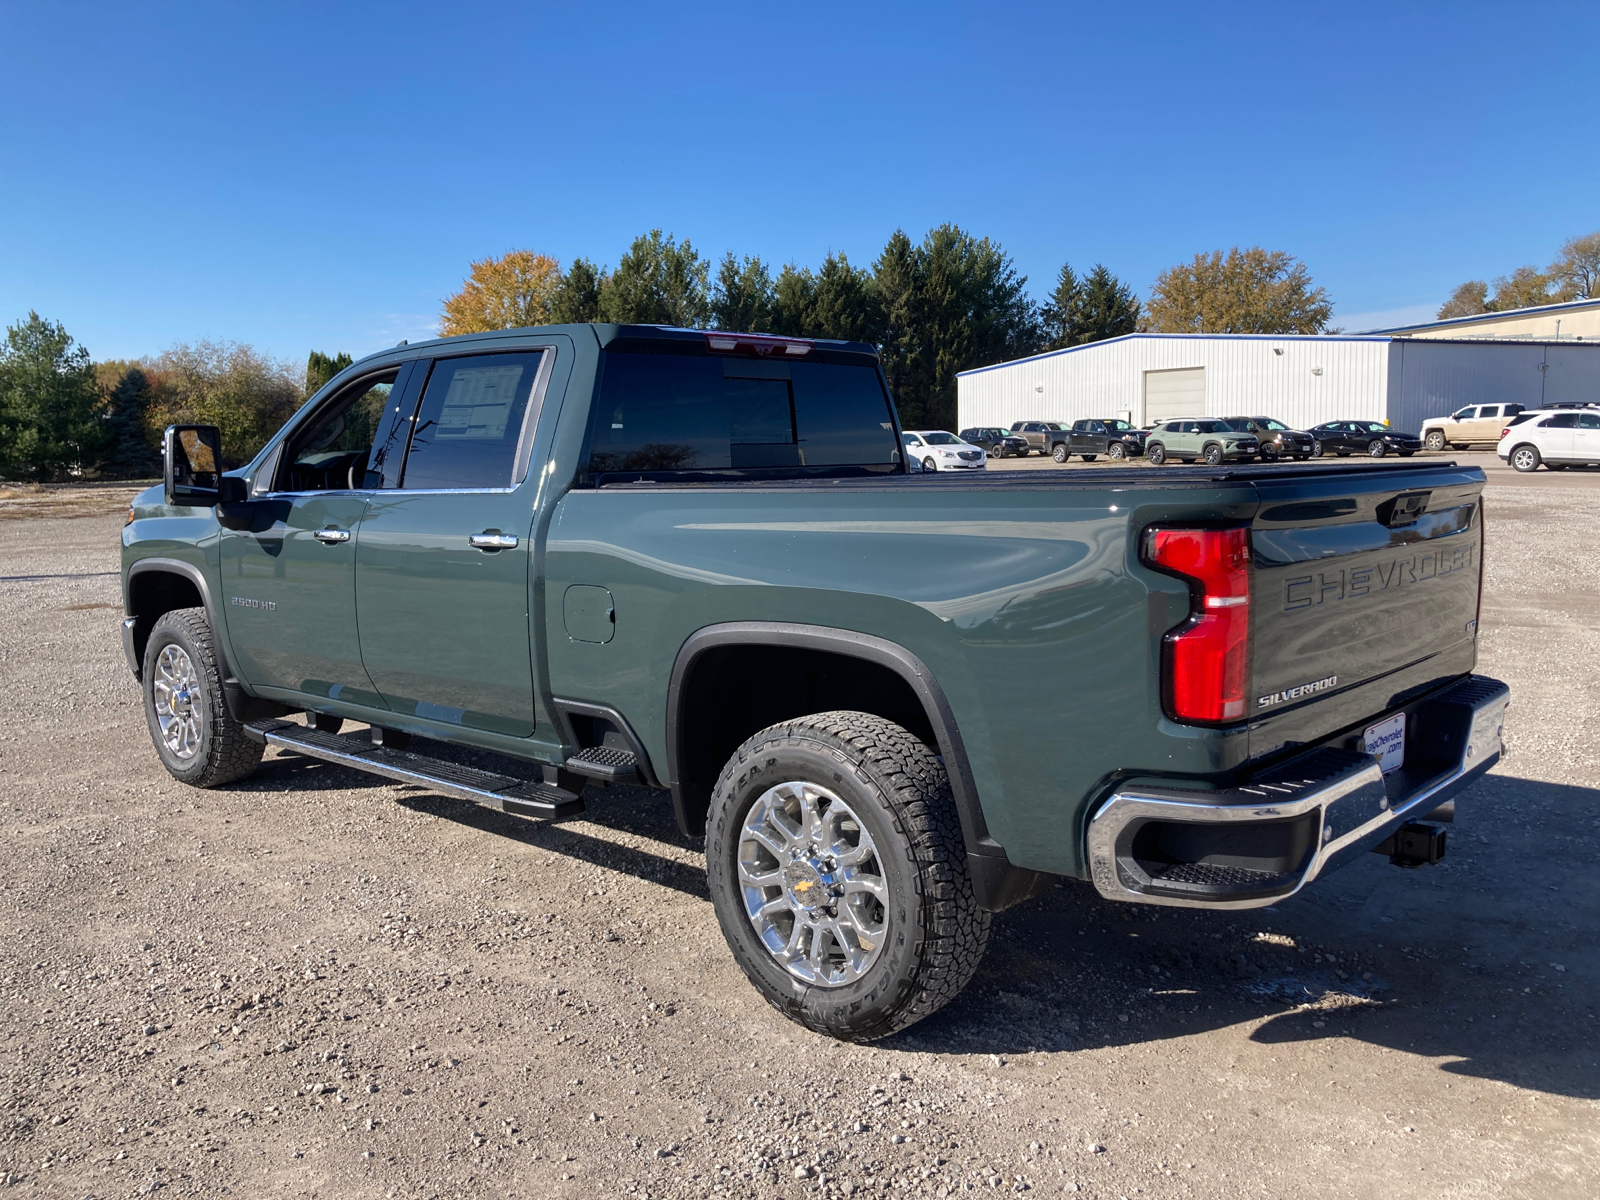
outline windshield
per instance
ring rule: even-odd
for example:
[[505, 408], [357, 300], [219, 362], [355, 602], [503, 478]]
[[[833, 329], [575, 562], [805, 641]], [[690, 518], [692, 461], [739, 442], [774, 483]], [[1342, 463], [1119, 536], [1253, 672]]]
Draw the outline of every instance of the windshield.
[[1197, 432], [1210, 433], [1231, 431], [1228, 424], [1220, 420], [1203, 420], [1196, 423]]
[[1273, 419], [1268, 418], [1266, 419], [1259, 419], [1257, 423], [1266, 429], [1273, 432], [1282, 431], [1288, 431], [1290, 427], [1280, 422]]
[[1121, 420], [1109, 420], [1102, 422], [1109, 431], [1123, 432], [1135, 429], [1129, 422]]
[[941, 431], [928, 433], [923, 435], [924, 441], [930, 445], [958, 445], [963, 444], [961, 439], [952, 434]]

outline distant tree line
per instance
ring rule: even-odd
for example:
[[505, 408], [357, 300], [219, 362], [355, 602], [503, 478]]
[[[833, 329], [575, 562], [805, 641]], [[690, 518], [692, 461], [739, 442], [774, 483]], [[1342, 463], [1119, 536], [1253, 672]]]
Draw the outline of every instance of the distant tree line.
[[1437, 314], [1439, 319], [1463, 317], [1576, 300], [1600, 298], [1600, 231], [1571, 238], [1564, 243], [1555, 261], [1542, 270], [1527, 264], [1495, 279], [1492, 286], [1484, 280], [1470, 280], [1458, 286]]
[[[473, 263], [461, 288], [443, 302], [442, 335], [568, 322], [644, 323], [853, 340], [877, 346], [903, 421], [914, 427], [951, 427], [956, 421], [956, 375], [960, 371], [1145, 330], [1159, 332], [1317, 333], [1326, 327], [1332, 303], [1293, 256], [1256, 247], [1205, 253], [1161, 273], [1145, 301], [1101, 263], [1082, 275], [1064, 263], [1042, 303], [1032, 298], [1012, 258], [995, 242], [945, 223], [916, 240], [897, 230], [867, 267], [833, 252], [816, 268], [727, 253], [714, 263], [686, 240], [655, 230], [634, 239], [613, 269], [580, 256], [564, 268], [552, 257], [523, 249]], [[224, 456], [232, 466], [247, 461], [300, 404], [352, 362], [351, 355], [311, 351], [303, 370], [243, 344], [207, 341], [179, 344], [154, 357], [94, 363], [59, 323], [34, 314], [8, 329], [0, 354], [0, 476], [8, 479], [139, 478], [158, 474], [161, 430], [171, 422], [212, 423], [224, 429]]]
[[0, 354], [0, 478], [45, 481], [82, 478], [137, 479], [160, 475], [160, 435], [168, 423], [214, 423], [224, 430], [224, 456], [231, 467], [247, 462], [307, 397], [307, 380], [317, 379], [317, 387], [353, 361], [347, 353], [332, 357], [313, 352], [305, 372], [246, 345], [205, 341], [177, 345], [152, 358], [95, 362], [60, 324], [32, 314], [8, 329]]

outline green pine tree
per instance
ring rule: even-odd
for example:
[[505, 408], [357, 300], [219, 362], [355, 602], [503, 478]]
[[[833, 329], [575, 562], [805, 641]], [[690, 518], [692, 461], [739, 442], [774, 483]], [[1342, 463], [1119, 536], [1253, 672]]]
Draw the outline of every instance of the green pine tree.
[[702, 326], [708, 312], [708, 264], [702, 260], [687, 239], [680, 242], [656, 229], [635, 239], [601, 290], [599, 300], [600, 318], [606, 322], [652, 324], [691, 328]]
[[26, 476], [42, 482], [73, 475], [98, 463], [105, 443], [105, 428], [99, 414], [100, 390], [87, 349], [75, 344], [60, 322], [51, 323], [32, 311], [26, 320], [7, 328], [5, 344], [0, 349], [0, 476], [14, 478]]
[[607, 275], [588, 259], [580, 257], [573, 261], [558, 283], [551, 303], [550, 320], [556, 324], [593, 322], [600, 319], [600, 297]]
[[710, 304], [710, 319], [713, 327], [732, 332], [772, 332], [775, 289], [767, 266], [757, 257], [747, 257], [740, 261], [729, 251], [719, 266]]
[[161, 474], [161, 461], [159, 449], [151, 443], [146, 423], [148, 411], [155, 398], [149, 377], [143, 369], [134, 366], [123, 373], [107, 396], [105, 412], [106, 449], [100, 468], [102, 474], [112, 478], [131, 479], [152, 478]]
[[305, 389], [308, 397], [319, 391], [343, 370], [353, 364], [353, 358], [349, 353], [341, 352], [331, 357], [313, 349], [308, 356]]

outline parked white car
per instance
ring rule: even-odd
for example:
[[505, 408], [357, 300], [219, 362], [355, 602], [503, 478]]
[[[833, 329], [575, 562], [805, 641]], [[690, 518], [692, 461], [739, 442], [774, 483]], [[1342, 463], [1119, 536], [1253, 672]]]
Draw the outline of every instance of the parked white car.
[[1522, 414], [1515, 424], [1504, 427], [1496, 449], [1498, 456], [1520, 472], [1533, 472], [1542, 463], [1550, 469], [1560, 470], [1573, 465], [1600, 464], [1600, 410], [1590, 408], [1537, 411]]
[[987, 453], [981, 448], [973, 445], [946, 431], [903, 431], [903, 441], [908, 457], [921, 464], [924, 471], [958, 470], [981, 470], [987, 467]]
[[1454, 449], [1465, 449], [1470, 443], [1495, 442], [1510, 418], [1524, 411], [1524, 406], [1520, 404], [1469, 405], [1447, 416], [1429, 418], [1423, 421], [1420, 435], [1425, 449], [1431, 451], [1442, 451], [1448, 446]]

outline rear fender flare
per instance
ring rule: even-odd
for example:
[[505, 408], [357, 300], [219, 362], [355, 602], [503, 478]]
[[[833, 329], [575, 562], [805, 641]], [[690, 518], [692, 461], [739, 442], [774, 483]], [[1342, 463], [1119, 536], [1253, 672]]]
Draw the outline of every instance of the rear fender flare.
[[686, 684], [696, 659], [709, 650], [741, 644], [798, 647], [858, 658], [891, 670], [908, 685], [920, 703], [938, 742], [937, 748], [945, 764], [962, 829], [978, 901], [982, 907], [995, 912], [1037, 894], [1048, 887], [1054, 877], [1010, 865], [1003, 847], [989, 835], [971, 766], [950, 703], [934, 675], [916, 655], [896, 643], [875, 636], [838, 628], [776, 622], [732, 622], [700, 628], [683, 643], [674, 661], [667, 696], [666, 733], [668, 780], [679, 825], [692, 833], [680, 776], [686, 729], [684, 706]]

